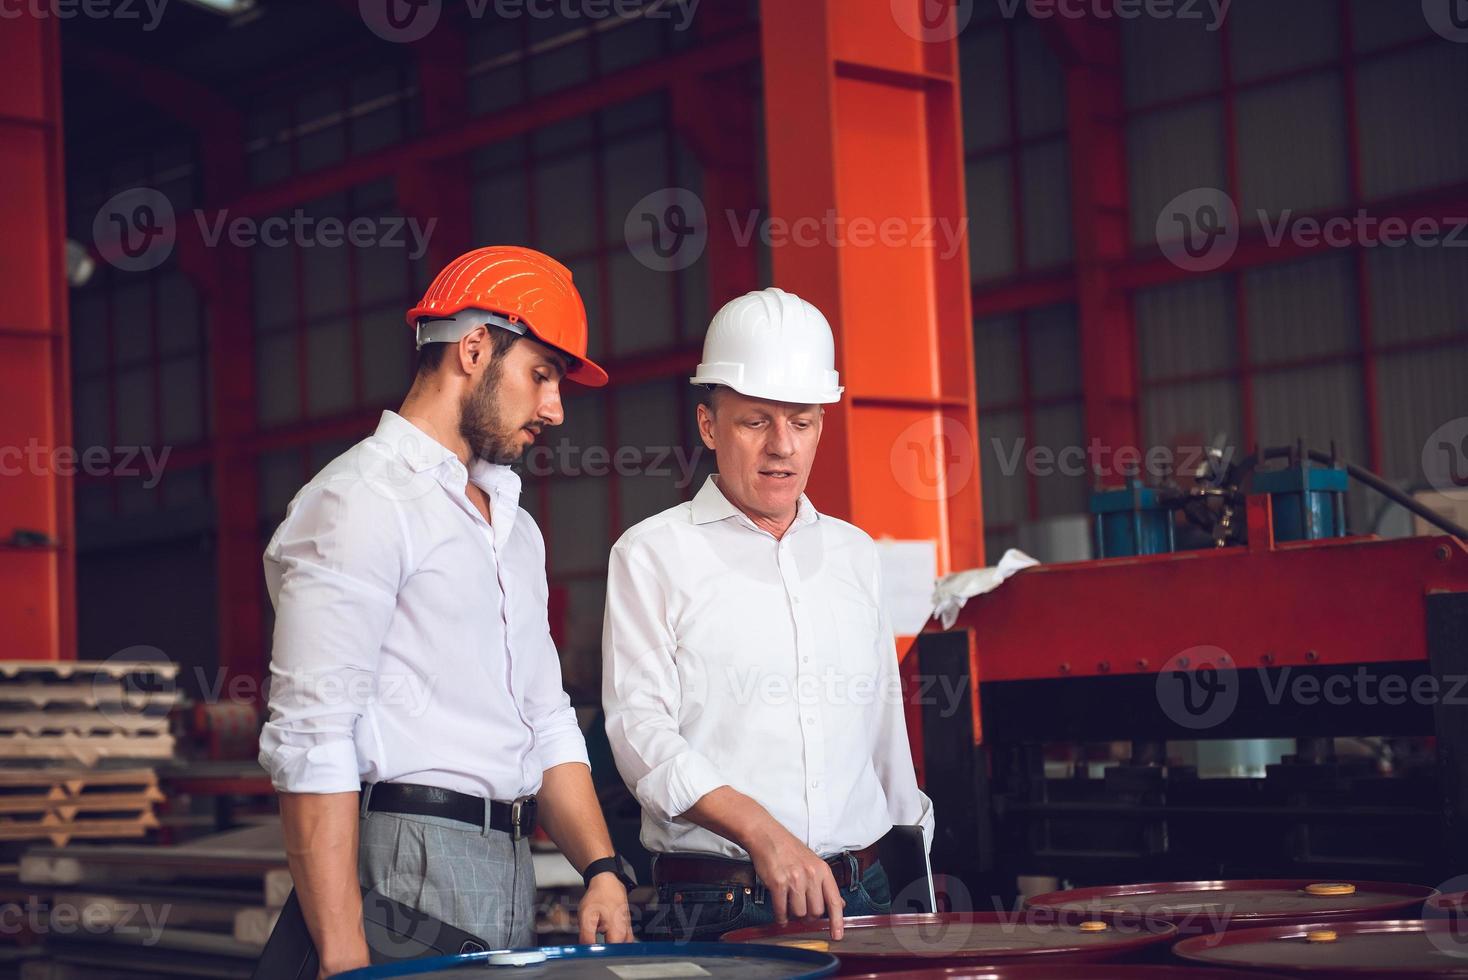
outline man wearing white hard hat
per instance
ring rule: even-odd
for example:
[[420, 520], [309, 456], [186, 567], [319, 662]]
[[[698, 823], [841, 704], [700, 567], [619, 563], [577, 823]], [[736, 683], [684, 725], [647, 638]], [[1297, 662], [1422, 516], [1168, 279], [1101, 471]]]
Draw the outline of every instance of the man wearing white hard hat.
[[709, 939], [736, 928], [828, 915], [833, 939], [842, 937], [844, 916], [887, 913], [892, 895], [874, 845], [896, 824], [920, 824], [931, 842], [932, 806], [917, 785], [904, 722], [893, 633], [881, 608], [878, 560], [873, 540], [856, 526], [819, 512], [804, 493], [821, 435], [823, 406], [841, 398], [831, 327], [813, 304], [772, 287], [734, 299], [714, 316], [694, 383], [708, 391], [696, 414], [703, 443], [716, 454], [717, 469], [693, 499], [629, 528], [611, 551], [603, 642], [606, 727], [620, 773], [643, 807], [642, 842], [653, 853], [657, 906], [642, 930], [643, 938]]

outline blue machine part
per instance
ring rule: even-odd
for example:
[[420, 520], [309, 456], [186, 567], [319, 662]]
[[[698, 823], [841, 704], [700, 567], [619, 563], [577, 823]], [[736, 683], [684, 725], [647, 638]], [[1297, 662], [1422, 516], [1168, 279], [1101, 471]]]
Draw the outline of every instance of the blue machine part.
[[1173, 513], [1165, 506], [1160, 490], [1146, 487], [1133, 477], [1124, 488], [1096, 491], [1091, 494], [1090, 509], [1095, 518], [1096, 549], [1098, 557], [1103, 558], [1169, 553], [1175, 550]]
[[339, 974], [335, 980], [374, 980], [409, 976], [474, 977], [484, 980], [499, 977], [512, 977], [516, 980], [579, 980], [583, 978], [605, 979], [623, 968], [630, 977], [642, 966], [644, 976], [729, 978], [764, 977], [798, 980], [831, 976], [840, 964], [834, 956], [818, 951], [784, 946], [706, 942], [683, 943], [641, 943], [545, 947], [535, 950], [503, 950], [427, 958], [363, 968]]
[[1345, 495], [1348, 485], [1348, 476], [1344, 468], [1312, 466], [1308, 461], [1301, 461], [1281, 469], [1256, 471], [1253, 475], [1252, 492], [1271, 494], [1274, 534], [1276, 541], [1314, 540], [1345, 536]]

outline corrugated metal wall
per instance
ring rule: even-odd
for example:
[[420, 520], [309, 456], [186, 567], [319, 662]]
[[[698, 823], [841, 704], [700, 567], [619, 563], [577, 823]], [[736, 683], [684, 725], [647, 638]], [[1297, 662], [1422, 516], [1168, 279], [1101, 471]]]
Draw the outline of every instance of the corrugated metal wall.
[[[1460, 201], [1468, 178], [1468, 117], [1446, 93], [1462, 91], [1468, 79], [1468, 47], [1435, 36], [1416, 3], [1390, 4], [1364, 0], [1235, 0], [1220, 31], [1204, 20], [1142, 16], [1121, 20], [1131, 236], [1139, 262], [1157, 254], [1157, 215], [1179, 193], [1212, 186], [1233, 193], [1248, 236], [1280, 215], [1374, 206], [1454, 189]], [[1374, 368], [1381, 469], [1403, 484], [1422, 481], [1421, 454], [1428, 432], [1468, 410], [1468, 251], [1466, 247], [1342, 249], [1235, 272], [1207, 272], [1134, 290], [1142, 436], [1145, 444], [1174, 447], [1225, 438], [1243, 455], [1249, 419], [1257, 442], [1334, 444], [1352, 461], [1371, 463], [1368, 365]], [[1028, 222], [1061, 200], [1056, 183], [1067, 167], [1029, 152], [1024, 169], [1046, 175], [1048, 203], [1032, 200], [1022, 183], [1017, 208], [1004, 147], [1011, 119], [1024, 117], [1027, 92], [1059, 93], [1059, 66], [1042, 58], [1014, 84], [1005, 60], [1037, 33], [1020, 4], [1017, 23], [1005, 20], [995, 2], [964, 37], [965, 107], [977, 291], [996, 296], [1031, 269], [1017, 260], [1015, 244], [1033, 237]], [[1033, 311], [976, 324], [981, 431], [1059, 448], [1081, 430], [1074, 419], [1019, 383], [1038, 358], [1054, 358], [1057, 374], [1069, 373], [1077, 352], [1059, 335], [1028, 349], [1028, 367], [1017, 353]], [[984, 446], [984, 480], [991, 549], [1012, 541], [1013, 527], [1085, 503], [1056, 476], [994, 475], [1000, 461]], [[1350, 512], [1354, 528], [1366, 529], [1380, 502], [1355, 491]], [[1359, 198], [1352, 185], [1352, 132], [1359, 161]]]

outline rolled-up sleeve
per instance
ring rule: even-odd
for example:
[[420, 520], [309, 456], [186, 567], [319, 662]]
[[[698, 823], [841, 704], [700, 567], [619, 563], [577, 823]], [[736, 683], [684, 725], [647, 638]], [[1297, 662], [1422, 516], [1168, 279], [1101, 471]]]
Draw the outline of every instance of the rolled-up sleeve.
[[[918, 787], [905, 718], [905, 700], [900, 695], [880, 697], [877, 724], [876, 750], [872, 765], [886, 796], [889, 816], [894, 824], [922, 826], [926, 846], [931, 849], [935, 826], [931, 801]], [[879, 692], [901, 692], [894, 633], [889, 619], [878, 598], [878, 626], [877, 639], [881, 678], [878, 687]], [[872, 595], [881, 597], [880, 571]]]
[[396, 596], [410, 560], [403, 519], [396, 502], [360, 481], [343, 481], [309, 489], [295, 501], [264, 555], [267, 584], [276, 613], [270, 670], [269, 719], [261, 732], [259, 760], [278, 790], [295, 793], [334, 793], [358, 790], [360, 776], [354, 729], [375, 696], [379, 653], [396, 605]]
[[728, 784], [708, 758], [692, 748], [679, 732], [678, 716], [682, 695], [674, 657], [677, 643], [666, 617], [666, 592], [648, 561], [632, 553], [627, 544], [619, 541], [610, 558], [603, 640], [603, 699], [608, 737], [620, 774], [643, 808], [665, 823], [674, 820], [712, 790]]
[[538, 609], [541, 620], [538, 630], [540, 641], [523, 702], [527, 720], [534, 731], [536, 760], [542, 771], [567, 763], [578, 762], [591, 768], [584, 736], [569, 698], [564, 690], [559, 655], [549, 629], [548, 606], [549, 591], [545, 570], [545, 556], [543, 539], [529, 514], [522, 512], [516, 520], [528, 522], [534, 531], [539, 551], [539, 561], [535, 574], [533, 606]]

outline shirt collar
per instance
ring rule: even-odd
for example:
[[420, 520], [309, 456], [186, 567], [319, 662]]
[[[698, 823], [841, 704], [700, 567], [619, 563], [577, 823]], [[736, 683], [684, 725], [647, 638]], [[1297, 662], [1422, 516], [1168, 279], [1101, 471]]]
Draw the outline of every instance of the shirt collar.
[[[729, 500], [718, 486], [717, 474], [711, 474], [692, 501], [691, 517], [694, 524], [700, 525], [720, 521], [732, 517], [744, 518], [745, 523], [753, 526], [753, 522]], [[802, 493], [797, 504], [797, 514], [790, 530], [812, 523], [820, 517], [806, 495]]]
[[434, 471], [440, 482], [461, 494], [466, 481], [472, 482], [491, 496], [497, 538], [507, 535], [513, 526], [522, 487], [521, 477], [507, 466], [476, 458], [467, 472], [455, 453], [411, 422], [389, 409], [383, 413], [375, 435], [415, 473]]

